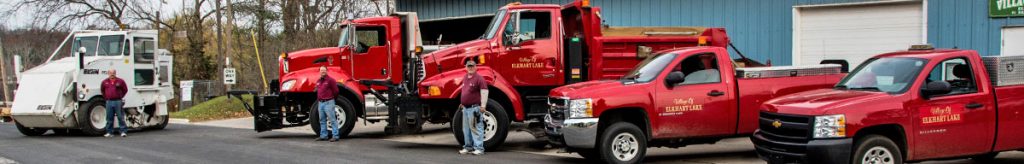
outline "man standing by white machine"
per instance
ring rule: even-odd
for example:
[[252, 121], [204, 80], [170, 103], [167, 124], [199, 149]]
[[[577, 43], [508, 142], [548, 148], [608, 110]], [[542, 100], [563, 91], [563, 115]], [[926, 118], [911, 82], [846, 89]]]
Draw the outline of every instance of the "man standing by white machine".
[[111, 69], [106, 72], [110, 76], [103, 80], [101, 86], [101, 91], [103, 96], [106, 101], [105, 103], [106, 113], [106, 133], [103, 137], [112, 137], [114, 128], [113, 126], [115, 115], [119, 123], [120, 137], [126, 137], [127, 129], [125, 121], [125, 114], [122, 108], [124, 104], [122, 99], [128, 90], [126, 84], [123, 79], [116, 77], [116, 70]]

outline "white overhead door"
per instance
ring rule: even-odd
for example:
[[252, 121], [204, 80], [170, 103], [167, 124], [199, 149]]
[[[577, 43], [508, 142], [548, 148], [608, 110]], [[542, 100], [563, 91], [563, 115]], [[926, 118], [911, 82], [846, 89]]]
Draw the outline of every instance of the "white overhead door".
[[921, 1], [899, 1], [897, 2], [874, 2], [862, 4], [825, 5], [813, 6], [798, 6], [794, 8], [793, 65], [817, 64], [823, 59], [843, 59], [848, 61], [852, 69], [865, 60], [877, 54], [908, 49], [912, 45], [925, 43], [925, 18]]
[[1006, 56], [1024, 56], [1024, 27], [1007, 27], [1002, 29], [1001, 55]]

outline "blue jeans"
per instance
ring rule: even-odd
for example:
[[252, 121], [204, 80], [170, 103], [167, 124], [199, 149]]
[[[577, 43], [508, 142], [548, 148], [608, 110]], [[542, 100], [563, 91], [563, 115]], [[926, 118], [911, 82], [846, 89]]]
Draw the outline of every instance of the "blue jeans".
[[105, 105], [106, 111], [106, 133], [111, 134], [113, 133], [114, 129], [113, 125], [115, 117], [115, 113], [117, 115], [117, 119], [119, 123], [119, 131], [122, 133], [126, 133], [127, 131], [125, 120], [125, 114], [122, 108], [123, 104], [123, 100], [107, 100]]
[[[470, 107], [466, 107], [463, 111], [462, 124], [462, 128], [464, 143], [463, 148], [469, 150], [477, 150], [484, 151], [484, 123], [480, 118], [476, 118], [476, 114], [482, 116], [482, 113], [480, 111], [480, 106], [476, 105]], [[473, 124], [476, 124], [475, 129], [473, 125]]]
[[320, 134], [319, 138], [326, 139], [328, 138], [327, 133], [328, 133], [327, 124], [328, 120], [330, 124], [332, 136], [336, 139], [340, 138], [339, 132], [339, 128], [334, 108], [336, 102], [332, 101], [319, 101], [318, 104], [319, 122], [320, 130]]

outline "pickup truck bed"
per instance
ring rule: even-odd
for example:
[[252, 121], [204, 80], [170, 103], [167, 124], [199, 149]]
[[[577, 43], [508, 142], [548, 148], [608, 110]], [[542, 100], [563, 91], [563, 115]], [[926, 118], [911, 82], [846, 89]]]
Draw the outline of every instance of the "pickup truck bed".
[[996, 112], [998, 123], [994, 151], [1003, 151], [1017, 149], [1024, 147], [1024, 139], [1020, 138], [1024, 135], [1024, 130], [1019, 129], [1024, 126], [1024, 98], [1024, 85], [1015, 85], [1013, 86], [1001, 86], [995, 87], [995, 96], [997, 105]]

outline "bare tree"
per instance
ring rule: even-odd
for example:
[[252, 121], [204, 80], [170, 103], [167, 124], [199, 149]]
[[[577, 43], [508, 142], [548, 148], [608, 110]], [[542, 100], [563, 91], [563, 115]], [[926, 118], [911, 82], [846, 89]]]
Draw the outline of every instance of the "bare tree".
[[25, 0], [15, 3], [9, 10], [5, 11], [5, 15], [13, 15], [17, 12], [23, 12], [27, 10], [36, 10], [32, 16], [33, 26], [37, 26], [48, 27], [52, 29], [59, 28], [66, 28], [76, 24], [84, 24], [90, 22], [94, 19], [99, 18], [104, 21], [94, 21], [97, 22], [107, 22], [103, 23], [91, 24], [98, 26], [106, 26], [121, 27], [127, 25], [125, 21], [126, 19], [125, 14], [129, 9], [129, 4], [137, 2], [130, 0]]

